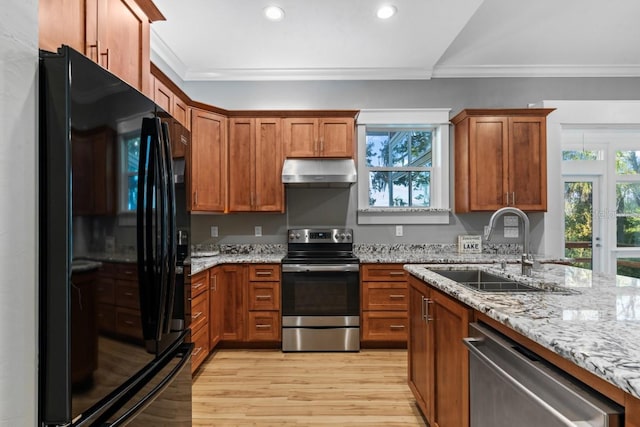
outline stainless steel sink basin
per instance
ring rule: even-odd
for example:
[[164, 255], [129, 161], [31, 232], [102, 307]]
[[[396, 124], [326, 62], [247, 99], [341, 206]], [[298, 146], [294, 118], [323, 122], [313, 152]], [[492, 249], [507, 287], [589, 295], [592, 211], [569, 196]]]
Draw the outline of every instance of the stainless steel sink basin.
[[431, 270], [434, 272], [450, 279], [474, 290], [485, 292], [543, 292], [546, 290], [536, 287], [504, 277], [481, 270], [474, 269], [468, 270]]

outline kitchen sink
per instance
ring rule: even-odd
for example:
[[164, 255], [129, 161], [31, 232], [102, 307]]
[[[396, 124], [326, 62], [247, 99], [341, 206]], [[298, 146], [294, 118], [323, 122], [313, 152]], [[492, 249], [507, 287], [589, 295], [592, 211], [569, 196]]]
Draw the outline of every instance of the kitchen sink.
[[461, 284], [462, 285], [481, 292], [543, 292], [547, 289], [540, 288], [478, 269], [471, 269], [469, 270], [431, 270], [434, 272]]

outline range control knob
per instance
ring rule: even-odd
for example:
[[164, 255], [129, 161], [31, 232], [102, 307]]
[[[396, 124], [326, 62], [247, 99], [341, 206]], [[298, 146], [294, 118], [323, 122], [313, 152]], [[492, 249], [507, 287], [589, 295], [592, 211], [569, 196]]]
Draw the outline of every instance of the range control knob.
[[350, 233], [348, 233], [344, 235], [346, 240], [351, 240], [351, 236], [352, 237]]
[[339, 240], [343, 240], [347, 238], [345, 237], [347, 237], [345, 233], [341, 233], [339, 238], [341, 239]]
[[295, 236], [296, 239], [299, 239], [300, 238], [300, 234], [298, 233], [296, 233]]
[[289, 239], [291, 240], [294, 240], [295, 239], [295, 235], [296, 234], [292, 233], [289, 235]]

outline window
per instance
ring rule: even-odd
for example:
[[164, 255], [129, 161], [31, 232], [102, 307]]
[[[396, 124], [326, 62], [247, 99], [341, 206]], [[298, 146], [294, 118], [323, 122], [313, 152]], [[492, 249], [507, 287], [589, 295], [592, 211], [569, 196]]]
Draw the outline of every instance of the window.
[[133, 132], [126, 135], [122, 136], [122, 152], [124, 153], [123, 166], [125, 176], [124, 181], [126, 184], [126, 188], [125, 192], [126, 196], [126, 200], [124, 208], [125, 211], [135, 211], [137, 207], [138, 177], [139, 156], [140, 144], [140, 133]]
[[430, 129], [421, 130], [383, 129], [367, 128], [366, 133], [366, 165], [368, 169], [369, 193], [369, 206], [378, 207], [410, 206], [431, 207], [431, 192], [432, 146], [434, 130]]
[[426, 224], [449, 223], [449, 109], [422, 109], [420, 110], [361, 110], [358, 119], [358, 224]]

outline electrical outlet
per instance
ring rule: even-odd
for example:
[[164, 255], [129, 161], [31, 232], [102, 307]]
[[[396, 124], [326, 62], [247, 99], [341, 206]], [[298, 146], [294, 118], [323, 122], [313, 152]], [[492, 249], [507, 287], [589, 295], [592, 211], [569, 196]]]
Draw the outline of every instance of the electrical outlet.
[[211, 226], [211, 237], [218, 237], [219, 233], [218, 231], [218, 227], [216, 226]]
[[255, 226], [254, 229], [254, 233], [256, 237], [261, 237], [262, 235], [262, 227], [260, 226]]
[[507, 238], [518, 238], [519, 236], [519, 228], [517, 227], [504, 227], [504, 237]]
[[401, 225], [397, 225], [396, 227], [395, 234], [398, 238], [399, 237], [403, 236], [403, 226]]

